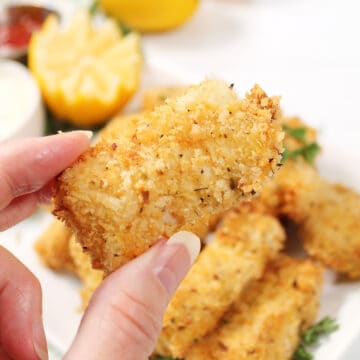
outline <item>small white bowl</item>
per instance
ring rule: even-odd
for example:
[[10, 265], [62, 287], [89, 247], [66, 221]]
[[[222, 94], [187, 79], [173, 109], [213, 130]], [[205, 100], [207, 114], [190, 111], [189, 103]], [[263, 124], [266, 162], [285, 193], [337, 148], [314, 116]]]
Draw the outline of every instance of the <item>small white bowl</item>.
[[43, 135], [45, 121], [44, 110], [39, 89], [34, 79], [26, 67], [19, 63], [11, 60], [0, 60], [0, 142], [5, 140], [24, 137], [35, 137]]

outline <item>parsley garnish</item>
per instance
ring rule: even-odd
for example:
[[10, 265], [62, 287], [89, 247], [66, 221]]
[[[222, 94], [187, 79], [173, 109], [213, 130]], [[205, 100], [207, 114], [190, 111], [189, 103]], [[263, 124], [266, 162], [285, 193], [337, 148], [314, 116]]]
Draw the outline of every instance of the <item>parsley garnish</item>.
[[285, 147], [282, 157], [281, 163], [284, 163], [288, 159], [296, 159], [299, 157], [303, 157], [308, 163], [313, 164], [316, 156], [320, 150], [320, 146], [315, 142], [309, 143], [306, 142], [306, 133], [307, 129], [304, 127], [292, 128], [286, 125], [283, 125], [283, 130], [289, 135], [293, 137], [297, 140], [302, 142], [304, 145], [294, 150], [291, 150]]
[[301, 335], [301, 342], [294, 353], [293, 360], [312, 360], [313, 358], [312, 354], [307, 351], [306, 346], [310, 345], [317, 344], [321, 336], [327, 335], [337, 330], [339, 327], [335, 320], [328, 317], [325, 317], [324, 319], [310, 327]]
[[89, 12], [91, 16], [93, 16], [97, 13], [99, 8], [99, 4], [97, 0], [93, 1], [89, 8]]
[[327, 335], [337, 330], [339, 327], [335, 320], [328, 317], [325, 317], [325, 318], [316, 324], [312, 326], [306, 331], [302, 334], [302, 341], [305, 345], [309, 345], [316, 344], [321, 336], [323, 335]]
[[315, 158], [321, 148], [320, 147], [317, 143], [313, 142], [313, 143], [306, 144], [302, 147], [294, 150], [289, 150], [289, 149], [285, 147], [285, 149], [282, 155], [282, 158], [281, 163], [283, 163], [288, 159], [295, 159], [299, 157], [303, 157], [308, 163], [313, 164]]
[[293, 356], [293, 360], [311, 360], [313, 359], [313, 355], [306, 350], [304, 345], [302, 344], [300, 344], [297, 348]]
[[289, 135], [293, 136], [297, 140], [305, 142], [306, 138], [306, 131], [307, 131], [306, 127], [304, 127], [292, 128], [286, 125], [283, 125], [283, 130], [287, 132]]
[[118, 26], [120, 30], [124, 36], [132, 32], [134, 30], [128, 26], [124, 23], [119, 20], [116, 20]]
[[316, 156], [319, 152], [321, 148], [320, 147], [317, 143], [309, 143], [302, 148], [302, 155], [305, 159], [305, 160], [311, 164], [314, 162]]

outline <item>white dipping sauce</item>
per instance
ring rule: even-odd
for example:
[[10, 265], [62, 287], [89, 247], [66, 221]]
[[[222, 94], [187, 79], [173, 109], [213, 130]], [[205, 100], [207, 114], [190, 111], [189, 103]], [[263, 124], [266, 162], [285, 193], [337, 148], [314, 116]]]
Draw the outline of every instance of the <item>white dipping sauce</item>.
[[43, 134], [44, 120], [44, 115], [39, 90], [34, 80], [26, 67], [14, 61], [4, 60], [0, 60], [0, 141], [12, 138], [34, 136], [39, 136]]

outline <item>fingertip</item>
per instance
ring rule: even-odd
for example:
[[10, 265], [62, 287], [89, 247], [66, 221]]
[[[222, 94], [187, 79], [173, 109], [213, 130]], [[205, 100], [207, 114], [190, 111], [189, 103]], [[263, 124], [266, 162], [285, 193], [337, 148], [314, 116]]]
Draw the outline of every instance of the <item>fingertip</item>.
[[[64, 132], [46, 137], [42, 139], [42, 146], [39, 147], [36, 157], [37, 166], [41, 168], [40, 175], [49, 181], [53, 175], [55, 176], [76, 161], [80, 155], [86, 151], [90, 144], [90, 140], [92, 136], [92, 131], [77, 130], [77, 131]], [[51, 171], [47, 171], [47, 169], [51, 169]]]
[[93, 136], [93, 132], [88, 130], [74, 130], [76, 131], [63, 132], [59, 132], [58, 134], [50, 136], [51, 139], [51, 137], [59, 140], [63, 142], [65, 146], [69, 147], [70, 143], [71, 145], [71, 149], [76, 152], [80, 151], [82, 152], [86, 150], [86, 149], [90, 144], [90, 142]]
[[165, 288], [168, 295], [168, 300], [172, 296], [182, 280], [190, 269], [193, 263], [199, 254], [200, 250], [200, 239], [192, 233], [187, 231], [181, 231], [171, 236], [162, 247], [158, 257], [157, 257], [154, 270], [156, 276], [164, 288]]
[[201, 246], [201, 242], [198, 236], [188, 231], [181, 231], [177, 233], [176, 233], [172, 236], [171, 236], [167, 242], [168, 245], [175, 244], [182, 244], [186, 249], [189, 255], [190, 259], [190, 263], [193, 264], [200, 252]]

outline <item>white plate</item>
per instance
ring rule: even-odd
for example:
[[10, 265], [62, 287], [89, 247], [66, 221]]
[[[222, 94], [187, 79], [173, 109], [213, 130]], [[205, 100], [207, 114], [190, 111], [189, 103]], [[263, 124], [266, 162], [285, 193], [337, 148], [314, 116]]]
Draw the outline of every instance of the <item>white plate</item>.
[[[38, 211], [34, 216], [9, 230], [0, 234], [0, 243], [11, 251], [32, 270], [35, 275], [39, 278], [43, 288], [44, 308], [44, 321], [51, 352], [51, 359], [59, 359], [69, 346], [76, 332], [81, 316], [77, 310], [81, 302], [79, 294], [81, 286], [80, 282], [72, 276], [56, 273], [43, 267], [33, 249], [33, 245], [36, 239], [52, 220], [51, 215]], [[356, 314], [360, 301], [360, 292], [359, 283], [355, 282], [336, 283], [336, 279], [332, 271], [327, 271], [319, 318], [328, 315], [336, 318], [340, 324], [340, 329], [329, 337], [315, 352], [317, 360], [335, 360], [344, 359], [348, 360], [357, 359], [360, 352], [358, 341], [360, 337], [360, 317]], [[323, 146], [323, 152], [319, 160], [319, 168], [323, 175], [331, 180], [340, 181], [360, 191], [360, 170], [353, 165], [360, 163], [360, 152], [344, 147], [338, 148], [323, 135], [319, 141]], [[175, 78], [154, 67], [147, 66], [144, 72], [143, 87], [165, 84], [173, 84], [180, 83]], [[134, 110], [139, 106], [139, 98], [135, 98], [127, 109]], [[192, 79], [181, 76], [182, 82], [191, 82]], [[238, 89], [242, 92], [248, 89]]]

